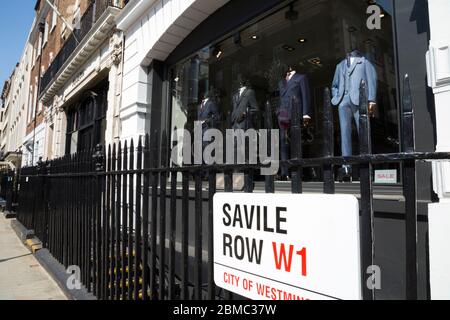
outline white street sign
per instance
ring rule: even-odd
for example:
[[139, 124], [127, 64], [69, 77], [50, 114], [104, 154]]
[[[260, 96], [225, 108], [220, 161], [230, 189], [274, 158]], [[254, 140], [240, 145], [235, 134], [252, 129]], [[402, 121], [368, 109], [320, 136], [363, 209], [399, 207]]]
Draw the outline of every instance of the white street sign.
[[312, 195], [217, 193], [214, 198], [214, 248], [215, 282], [217, 286], [245, 297], [256, 300], [306, 300], [341, 299], [362, 300], [359, 219], [359, 205], [356, 197], [347, 195]]

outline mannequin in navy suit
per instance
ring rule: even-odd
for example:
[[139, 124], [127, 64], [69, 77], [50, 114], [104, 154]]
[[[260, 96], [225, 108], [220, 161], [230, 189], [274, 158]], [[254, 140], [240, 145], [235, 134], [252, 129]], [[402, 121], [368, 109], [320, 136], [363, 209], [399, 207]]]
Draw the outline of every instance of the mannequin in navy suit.
[[[377, 76], [376, 69], [369, 60], [362, 55], [358, 50], [354, 50], [337, 66], [335, 75], [333, 80], [332, 91], [332, 104], [339, 108], [339, 112], [342, 146], [342, 156], [351, 156], [353, 152], [352, 147], [352, 118], [356, 123], [359, 135], [360, 93], [360, 83], [364, 80], [366, 84], [368, 101], [369, 101], [369, 113], [372, 114], [376, 106], [377, 86]], [[351, 175], [351, 166], [343, 166], [341, 174], [339, 174], [348, 179]]]
[[[307, 124], [311, 119], [311, 106], [310, 89], [308, 79], [306, 75], [297, 73], [294, 67], [289, 67], [284, 78], [279, 82], [280, 106], [277, 111], [278, 120], [280, 129], [280, 146], [281, 160], [284, 161], [288, 160], [289, 156], [288, 131], [290, 127], [294, 108], [297, 110], [298, 114], [303, 116], [303, 123]], [[281, 178], [284, 180], [288, 178], [289, 172], [288, 168], [282, 165], [281, 170]], [[292, 143], [301, 143], [301, 141], [295, 141]]]
[[[198, 107], [198, 114], [197, 121], [200, 121], [202, 124], [202, 136], [204, 136], [207, 130], [216, 128], [219, 124], [220, 118], [219, 108], [216, 102], [212, 93], [207, 94], [201, 94], [201, 99], [200, 103]], [[203, 153], [209, 142], [205, 141], [204, 140], [202, 144], [203, 148]], [[203, 179], [207, 179], [208, 175], [207, 171], [202, 173]]]
[[216, 127], [219, 121], [220, 116], [219, 115], [219, 109], [213, 98], [208, 94], [204, 94], [206, 95], [202, 95], [202, 99], [200, 104], [198, 108], [198, 121], [202, 122], [203, 133], [204, 132], [209, 129]]

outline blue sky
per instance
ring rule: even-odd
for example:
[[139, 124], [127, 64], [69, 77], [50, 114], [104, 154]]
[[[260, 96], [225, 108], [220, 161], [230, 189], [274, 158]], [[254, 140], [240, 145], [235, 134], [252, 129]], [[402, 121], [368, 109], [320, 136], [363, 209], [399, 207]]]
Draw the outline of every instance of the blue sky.
[[25, 43], [35, 15], [34, 8], [37, 0], [2, 0], [2, 7], [0, 11], [0, 41], [1, 45], [0, 56], [0, 91], [2, 90], [4, 82], [9, 76], [13, 70], [16, 63], [20, 60], [25, 44]]

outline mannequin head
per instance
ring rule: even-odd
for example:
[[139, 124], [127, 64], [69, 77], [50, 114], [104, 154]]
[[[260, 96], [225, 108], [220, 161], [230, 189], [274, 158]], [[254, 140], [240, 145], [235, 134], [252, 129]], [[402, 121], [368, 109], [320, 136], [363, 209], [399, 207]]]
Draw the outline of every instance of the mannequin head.
[[350, 56], [353, 57], [361, 57], [362, 55], [362, 53], [357, 49], [355, 49], [350, 52], [349, 53]]
[[297, 72], [297, 69], [295, 65], [289, 65], [287, 69], [287, 73], [296, 72]]
[[351, 65], [351, 58], [359, 58], [363, 56], [361, 52], [357, 49], [353, 49], [355, 50], [351, 50], [347, 55], [347, 64], [349, 68]]
[[282, 75], [282, 78], [287, 78], [285, 77], [294, 73], [298, 72], [298, 71], [295, 65], [289, 65], [285, 67]]
[[207, 98], [208, 98], [209, 94], [206, 92], [201, 92], [199, 96], [201, 101]]
[[242, 74], [239, 74], [237, 79], [238, 79], [239, 88], [240, 87], [246, 87], [250, 85], [250, 82], [246, 75]]

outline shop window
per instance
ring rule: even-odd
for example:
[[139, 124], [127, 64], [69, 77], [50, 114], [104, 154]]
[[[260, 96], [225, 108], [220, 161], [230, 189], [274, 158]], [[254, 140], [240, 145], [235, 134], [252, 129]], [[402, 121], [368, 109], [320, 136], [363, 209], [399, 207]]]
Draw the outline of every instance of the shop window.
[[[357, 86], [346, 87], [346, 83], [356, 83], [353, 79], [364, 77], [368, 84], [369, 99], [376, 104], [372, 117], [373, 153], [399, 152], [397, 90], [397, 77], [395, 70], [392, 10], [392, 0], [385, 0], [376, 2], [381, 8], [381, 29], [368, 28], [367, 8], [376, 1], [346, 0], [311, 1], [299, 0], [287, 4], [280, 10], [255, 20], [244, 27], [234, 30], [227, 36], [212, 43], [171, 67], [171, 96], [172, 118], [171, 130], [182, 129], [193, 131], [195, 121], [206, 121], [207, 126], [223, 130], [231, 128], [266, 128], [268, 115], [272, 117], [274, 127], [281, 130], [286, 139], [281, 142], [283, 158], [290, 158], [289, 149], [294, 144], [302, 144], [305, 157], [310, 158], [323, 156], [323, 92], [325, 87], [334, 88], [333, 93], [336, 155], [359, 154], [358, 135], [355, 119], [358, 119], [359, 97]], [[290, 112], [283, 112], [295, 107], [304, 115], [304, 136], [301, 142], [290, 138]], [[241, 111], [242, 117], [233, 114], [242, 98], [251, 99], [252, 119], [246, 120], [245, 109]], [[306, 179], [321, 180], [321, 173], [319, 169], [305, 172]], [[390, 169], [400, 171], [396, 164], [376, 167], [376, 169]], [[213, 111], [202, 113], [206, 100]], [[290, 173], [280, 171], [280, 178]], [[350, 72], [351, 82], [344, 72]], [[292, 104], [292, 99], [301, 100]], [[244, 126], [238, 124], [245, 119]], [[269, 114], [266, 106], [270, 106]]]

